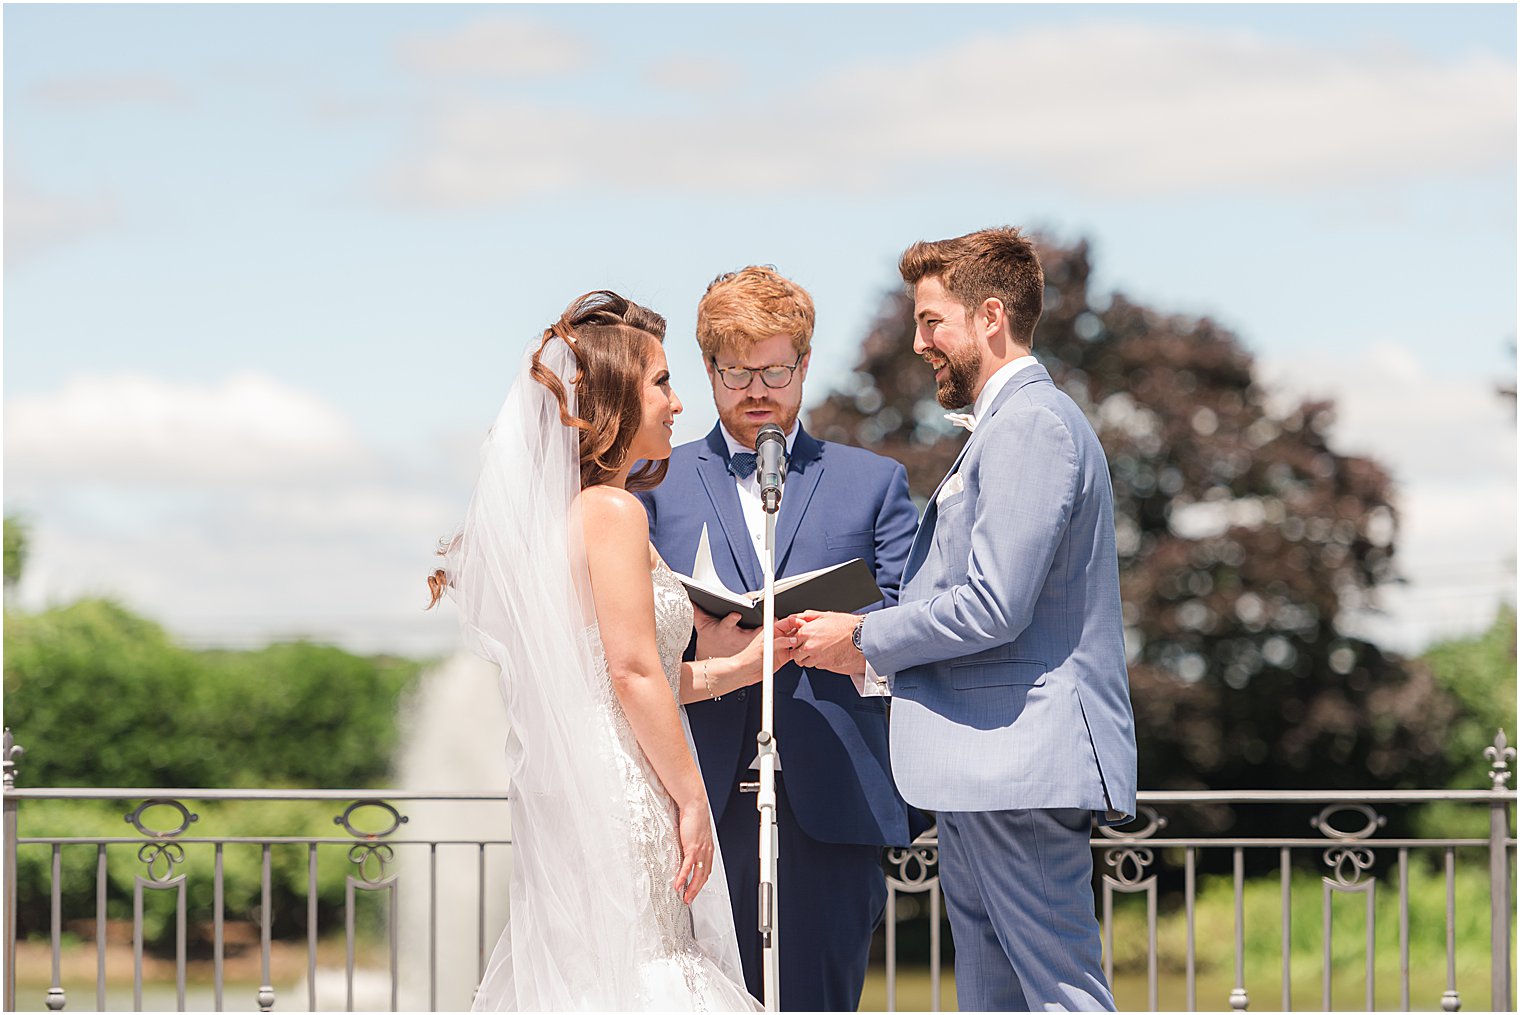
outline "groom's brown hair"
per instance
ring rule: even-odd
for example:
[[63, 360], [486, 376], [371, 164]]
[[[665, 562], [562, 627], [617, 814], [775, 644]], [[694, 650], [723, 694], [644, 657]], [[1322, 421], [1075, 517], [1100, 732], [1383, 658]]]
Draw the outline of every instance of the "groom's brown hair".
[[1033, 243], [1015, 227], [993, 227], [948, 240], [916, 242], [903, 253], [898, 267], [911, 297], [919, 280], [937, 277], [950, 295], [972, 313], [991, 297], [1002, 302], [1013, 337], [1027, 347], [1032, 347], [1035, 328], [1043, 310], [1044, 273]]

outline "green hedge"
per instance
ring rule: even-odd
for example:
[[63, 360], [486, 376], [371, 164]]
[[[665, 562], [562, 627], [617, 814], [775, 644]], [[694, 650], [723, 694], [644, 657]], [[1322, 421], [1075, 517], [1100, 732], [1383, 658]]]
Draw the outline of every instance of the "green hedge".
[[28, 751], [19, 768], [19, 786], [360, 787], [385, 779], [398, 736], [395, 718], [399, 699], [421, 669], [418, 662], [387, 657], [363, 658], [332, 647], [303, 643], [281, 644], [251, 652], [195, 652], [177, 645], [159, 626], [110, 601], [95, 598], [31, 615], [7, 612], [4, 639], [5, 722]]
[[[28, 752], [18, 765], [18, 786], [29, 787], [363, 788], [386, 783], [398, 739], [397, 708], [422, 667], [418, 662], [388, 657], [363, 658], [332, 647], [303, 643], [280, 644], [254, 651], [193, 651], [176, 644], [161, 627], [108, 600], [92, 598], [32, 615], [6, 611], [4, 639], [5, 723]], [[201, 816], [189, 835], [336, 835], [333, 805], [284, 802], [185, 803]], [[19, 809], [22, 836], [136, 835], [122, 819], [127, 806], [87, 801], [26, 801]], [[275, 933], [304, 933], [307, 868], [304, 849], [283, 845], [272, 853]], [[51, 854], [43, 845], [18, 849], [19, 914], [22, 933], [47, 932]], [[223, 855], [228, 919], [249, 918], [260, 894], [259, 847], [229, 843]], [[95, 914], [95, 849], [68, 845], [63, 850], [64, 914], [71, 919]], [[338, 846], [319, 850], [319, 919], [340, 919], [344, 877], [351, 869]], [[129, 919], [134, 877], [144, 866], [121, 855], [137, 846], [110, 846], [108, 914]], [[176, 873], [189, 873], [190, 911], [211, 912], [213, 847], [190, 845]], [[144, 896], [148, 940], [162, 945], [173, 941], [174, 893], [149, 891]]]

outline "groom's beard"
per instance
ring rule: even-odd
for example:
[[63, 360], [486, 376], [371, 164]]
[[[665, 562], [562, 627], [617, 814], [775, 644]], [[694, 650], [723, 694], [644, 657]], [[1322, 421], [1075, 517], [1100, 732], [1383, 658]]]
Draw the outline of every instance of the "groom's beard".
[[975, 385], [981, 371], [982, 360], [980, 348], [969, 347], [954, 351], [938, 350], [946, 360], [948, 368], [945, 377], [937, 385], [936, 397], [943, 408], [957, 409], [974, 404], [976, 394]]

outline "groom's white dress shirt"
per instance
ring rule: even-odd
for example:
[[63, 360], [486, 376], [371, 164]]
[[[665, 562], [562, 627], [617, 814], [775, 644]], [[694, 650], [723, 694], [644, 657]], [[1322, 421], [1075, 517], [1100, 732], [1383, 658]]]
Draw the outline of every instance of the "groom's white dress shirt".
[[952, 423], [974, 433], [977, 420], [993, 402], [1000, 391], [1016, 374], [1027, 368], [1038, 365], [1038, 361], [1031, 355], [1025, 355], [1006, 364], [995, 372], [988, 380], [976, 398], [970, 413], [947, 413], [946, 416]]

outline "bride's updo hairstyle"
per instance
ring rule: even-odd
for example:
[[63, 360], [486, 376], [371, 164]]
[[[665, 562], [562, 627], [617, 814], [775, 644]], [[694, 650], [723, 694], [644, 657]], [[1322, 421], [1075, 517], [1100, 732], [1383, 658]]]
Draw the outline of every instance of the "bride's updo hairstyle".
[[[544, 333], [531, 359], [531, 377], [550, 391], [558, 403], [561, 423], [578, 431], [580, 483], [582, 489], [603, 483], [618, 473], [643, 420], [643, 393], [650, 339], [663, 343], [667, 323], [661, 315], [607, 290], [597, 290], [578, 297]], [[577, 363], [573, 380], [578, 416], [569, 411], [566, 388], [556, 373], [542, 362], [543, 351], [554, 341], [564, 341]], [[635, 492], [656, 487], [665, 477], [669, 461], [648, 462], [628, 475], [625, 489]], [[450, 580], [445, 570], [439, 569], [427, 577], [430, 594], [429, 608], [436, 604]], [[447, 555], [462, 537], [458, 534], [440, 544], [439, 555]]]
[[[561, 422], [579, 431], [579, 462], [581, 489], [607, 482], [623, 466], [643, 418], [643, 396], [650, 338], [663, 343], [667, 321], [660, 315], [610, 291], [598, 290], [579, 296], [546, 331], [532, 358], [531, 376], [549, 390], [559, 403]], [[578, 416], [569, 411], [565, 388], [557, 374], [540, 361], [545, 348], [556, 339], [567, 343], [577, 363], [574, 383]], [[664, 479], [669, 461], [647, 462], [627, 476], [626, 489], [633, 492], [654, 488]]]

